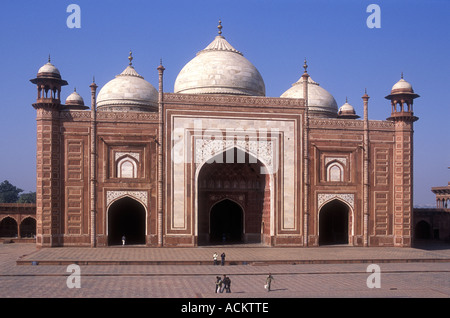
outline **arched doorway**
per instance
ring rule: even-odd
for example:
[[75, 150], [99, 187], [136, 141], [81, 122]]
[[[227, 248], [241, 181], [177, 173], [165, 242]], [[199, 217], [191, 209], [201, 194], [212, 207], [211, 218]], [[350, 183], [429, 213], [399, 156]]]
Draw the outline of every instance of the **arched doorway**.
[[219, 242], [226, 243], [234, 243], [241, 242], [243, 238], [243, 211], [240, 205], [228, 199], [225, 199], [215, 204], [212, 208], [210, 214], [210, 242], [213, 243]]
[[126, 236], [126, 244], [146, 244], [146, 238], [145, 234], [146, 226], [146, 212], [144, 206], [137, 201], [129, 197], [125, 197], [118, 200], [111, 204], [108, 210], [108, 245], [122, 245], [122, 236]]
[[17, 223], [14, 218], [8, 217], [7, 217], [0, 221], [0, 237], [16, 237], [18, 236], [17, 227], [18, 229]]
[[423, 220], [421, 220], [416, 224], [415, 231], [415, 238], [418, 239], [430, 239], [431, 237], [431, 227], [429, 223]]
[[35, 236], [36, 232], [36, 221], [35, 219], [31, 217], [27, 217], [21, 222], [20, 227], [20, 236], [23, 238], [31, 238]]
[[[270, 177], [267, 173], [264, 164], [247, 152], [235, 147], [213, 157], [201, 166], [197, 178], [197, 221], [198, 245], [209, 245], [222, 240], [223, 232], [228, 233], [229, 240], [234, 242], [253, 243], [270, 242]], [[224, 230], [220, 228], [219, 222], [227, 226]]]
[[18, 235], [17, 229], [18, 229], [17, 223], [14, 218], [9, 217], [5, 217], [0, 223], [0, 237], [17, 237]]
[[319, 245], [348, 244], [349, 242], [349, 210], [348, 206], [339, 200], [335, 199], [322, 207], [319, 214]]

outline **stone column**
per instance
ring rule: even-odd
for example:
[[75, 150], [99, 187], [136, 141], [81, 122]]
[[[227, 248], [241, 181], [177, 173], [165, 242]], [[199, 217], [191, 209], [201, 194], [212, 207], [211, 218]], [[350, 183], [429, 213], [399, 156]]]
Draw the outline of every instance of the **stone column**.
[[304, 185], [303, 194], [303, 198], [304, 206], [303, 211], [304, 215], [303, 234], [303, 245], [308, 247], [309, 227], [309, 190], [310, 186], [309, 175], [309, 121], [308, 98], [308, 82], [309, 76], [307, 72], [307, 66], [305, 58], [304, 67], [304, 72], [302, 76], [303, 82], [303, 94], [305, 105], [305, 117], [303, 135], [304, 140], [303, 141], [304, 145], [303, 154], [303, 181]]
[[366, 91], [362, 98], [364, 105], [364, 122], [363, 153], [363, 191], [363, 246], [369, 246], [369, 235], [368, 231], [369, 227], [369, 195], [370, 191], [369, 174], [369, 133], [368, 110], [368, 103], [369, 97]]
[[90, 224], [90, 237], [91, 247], [96, 247], [96, 206], [97, 202], [96, 197], [96, 179], [97, 153], [96, 140], [97, 136], [96, 131], [96, 92], [97, 86], [94, 81], [90, 86], [91, 90], [91, 130], [90, 161]]
[[162, 65], [162, 60], [157, 69], [159, 74], [159, 93], [158, 97], [159, 115], [158, 140], [158, 164], [157, 162], [158, 170], [158, 179], [157, 202], [157, 206], [158, 212], [157, 216], [158, 238], [158, 246], [161, 247], [164, 245], [163, 240], [163, 202], [163, 166], [164, 162], [163, 151], [164, 151], [163, 144], [164, 135], [163, 131], [164, 127], [164, 114], [163, 91], [163, 74], [165, 69]]

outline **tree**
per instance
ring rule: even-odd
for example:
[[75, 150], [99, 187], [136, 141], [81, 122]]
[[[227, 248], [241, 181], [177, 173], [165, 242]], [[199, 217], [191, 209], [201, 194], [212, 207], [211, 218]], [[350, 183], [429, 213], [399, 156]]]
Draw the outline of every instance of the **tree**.
[[1, 183], [0, 184], [0, 203], [14, 203], [18, 201], [19, 197], [19, 193], [23, 192], [23, 190], [13, 185], [7, 180], [6, 180]]
[[20, 195], [18, 200], [17, 203], [36, 203], [36, 192], [30, 192], [28, 193], [23, 193]]

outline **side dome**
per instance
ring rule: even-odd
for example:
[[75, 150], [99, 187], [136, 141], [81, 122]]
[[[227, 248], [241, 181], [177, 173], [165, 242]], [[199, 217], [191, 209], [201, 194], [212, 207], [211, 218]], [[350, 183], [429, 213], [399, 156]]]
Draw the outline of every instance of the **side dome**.
[[97, 97], [97, 107], [98, 111], [158, 111], [158, 93], [156, 89], [140, 75], [135, 70], [131, 63], [132, 58], [130, 52], [130, 62], [128, 67], [120, 74], [103, 86]]
[[[338, 107], [336, 101], [332, 95], [327, 91], [323, 88], [309, 76], [308, 79], [308, 108], [310, 116], [315, 117], [337, 117]], [[303, 93], [303, 77], [301, 77], [296, 83], [292, 84], [292, 87], [283, 93], [280, 97], [285, 98], [304, 98]]]
[[197, 53], [196, 57], [186, 64], [177, 76], [174, 86], [174, 93], [195, 94], [227, 94], [238, 95], [265, 96], [265, 85], [261, 75], [254, 65], [243, 56], [243, 54], [230, 45], [221, 34], [221, 25], [219, 20], [219, 35], [203, 50]]
[[66, 100], [66, 105], [73, 105], [84, 106], [84, 101], [82, 97], [76, 92], [76, 89], [74, 89], [74, 92], [69, 95]]
[[73, 92], [66, 98], [65, 105], [63, 109], [64, 110], [82, 110], [90, 108], [86, 106], [85, 106], [83, 98], [76, 92], [76, 89], [74, 89], [74, 92]]
[[360, 116], [357, 115], [355, 110], [353, 106], [349, 104], [347, 98], [346, 101], [339, 109], [338, 112], [338, 118], [351, 119], [356, 119], [360, 117]]

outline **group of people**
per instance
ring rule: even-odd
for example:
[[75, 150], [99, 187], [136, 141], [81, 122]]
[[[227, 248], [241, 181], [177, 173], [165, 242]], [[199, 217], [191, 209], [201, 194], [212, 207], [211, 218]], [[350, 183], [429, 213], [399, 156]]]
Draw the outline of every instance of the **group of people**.
[[[224, 274], [222, 279], [220, 276], [216, 276], [215, 287], [215, 293], [223, 293], [224, 291], [227, 293], [231, 293], [231, 280], [228, 276]], [[266, 283], [264, 286], [268, 293], [271, 289], [271, 285], [274, 280], [273, 276], [269, 273], [267, 277], [266, 278]]]
[[[227, 294], [231, 292], [231, 279], [225, 275], [224, 274], [222, 279], [220, 276], [216, 276], [215, 289], [215, 293], [223, 293], [224, 289], [225, 290]], [[271, 289], [271, 285], [274, 280], [274, 279], [270, 272], [266, 278], [266, 282], [264, 286], [265, 290], [266, 289], [269, 293]], [[218, 253], [214, 251], [213, 257], [214, 265], [218, 265]], [[221, 255], [221, 265], [224, 266], [225, 262], [225, 258], [226, 256], [224, 251]]]
[[[215, 289], [215, 293], [223, 293], [224, 290], [227, 293], [231, 293], [231, 279], [227, 276], [224, 274], [222, 279], [220, 276], [216, 276]], [[266, 283], [264, 287], [269, 293], [271, 289], [271, 285], [274, 280], [274, 279], [270, 272], [266, 278]]]
[[222, 279], [220, 276], [216, 276], [215, 289], [215, 293], [223, 293], [224, 289], [226, 292], [227, 293], [231, 293], [231, 279], [224, 274]]
[[[218, 256], [217, 252], [214, 252], [213, 257], [214, 265], [218, 265]], [[221, 255], [221, 265], [224, 266], [225, 264], [225, 259], [226, 255], [224, 251]]]

